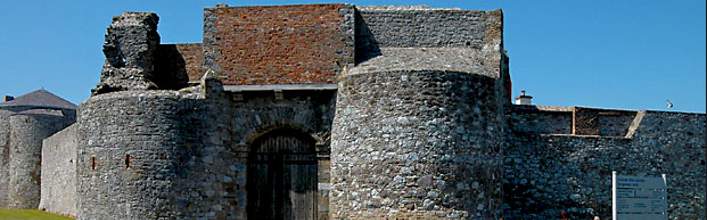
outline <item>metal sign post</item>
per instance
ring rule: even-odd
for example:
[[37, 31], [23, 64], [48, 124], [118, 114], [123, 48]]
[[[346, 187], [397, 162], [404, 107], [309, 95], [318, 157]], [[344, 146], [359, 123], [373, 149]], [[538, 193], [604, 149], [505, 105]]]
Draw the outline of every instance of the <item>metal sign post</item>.
[[617, 171], [612, 171], [612, 220], [666, 220], [668, 216], [667, 213], [667, 182], [666, 175], [662, 173], [661, 177], [626, 176], [622, 175], [617, 175]]

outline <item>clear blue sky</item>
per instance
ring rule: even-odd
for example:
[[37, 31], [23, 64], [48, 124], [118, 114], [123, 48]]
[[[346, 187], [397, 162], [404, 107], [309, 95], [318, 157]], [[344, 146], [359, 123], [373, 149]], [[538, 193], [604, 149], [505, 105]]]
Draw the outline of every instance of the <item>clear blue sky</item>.
[[[523, 0], [505, 1], [480, 0], [476, 1], [348, 1], [357, 5], [390, 5], [423, 4], [435, 7], [458, 7], [466, 9], [503, 9], [505, 16], [505, 44], [511, 59], [510, 65], [514, 94], [524, 88], [538, 104], [567, 106], [574, 105], [634, 109], [665, 109], [666, 99], [671, 99], [678, 111], [705, 112], [705, 0], [665, 1], [661, 0], [633, 1], [564, 1], [527, 1]], [[84, 101], [97, 82], [104, 57], [101, 50], [105, 29], [113, 16], [127, 10], [154, 11], [160, 15], [159, 31], [163, 42], [200, 42], [202, 37], [202, 9], [224, 2], [230, 5], [286, 4], [301, 3], [320, 3], [329, 1], [174, 1], [167, 0], [157, 1], [130, 0], [125, 1], [12, 1], [4, 2], [0, 8], [0, 95], [19, 95], [43, 87], [76, 103]]]

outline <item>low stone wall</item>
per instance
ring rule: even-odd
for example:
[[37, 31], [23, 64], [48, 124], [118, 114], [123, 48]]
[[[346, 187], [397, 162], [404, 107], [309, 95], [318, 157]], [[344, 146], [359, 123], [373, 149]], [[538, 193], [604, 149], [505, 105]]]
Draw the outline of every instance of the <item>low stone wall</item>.
[[533, 105], [513, 105], [508, 116], [510, 120], [511, 130], [514, 132], [528, 134], [566, 134], [589, 135], [624, 137], [628, 134], [629, 128], [637, 115], [637, 111], [576, 107], [537, 106]]
[[504, 150], [504, 188], [505, 218], [510, 219], [545, 219], [558, 218], [562, 211], [568, 212], [572, 218], [581, 218], [588, 219], [596, 215], [604, 219], [611, 216], [611, 172], [615, 171], [627, 175], [653, 175], [668, 174], [668, 189], [669, 215], [670, 219], [704, 219], [705, 175], [705, 143], [704, 138], [705, 114], [697, 114], [658, 112], [646, 112], [632, 138], [570, 135], [532, 135], [516, 133], [509, 147]]
[[570, 108], [554, 108], [540, 107], [532, 105], [512, 105], [509, 117], [510, 128], [514, 132], [536, 134], [572, 134], [572, 113]]
[[39, 205], [39, 209], [63, 215], [76, 216], [78, 215], [76, 196], [76, 187], [77, 183], [76, 178], [76, 152], [78, 146], [77, 133], [77, 124], [74, 124], [44, 140], [42, 145], [41, 182], [41, 199]]

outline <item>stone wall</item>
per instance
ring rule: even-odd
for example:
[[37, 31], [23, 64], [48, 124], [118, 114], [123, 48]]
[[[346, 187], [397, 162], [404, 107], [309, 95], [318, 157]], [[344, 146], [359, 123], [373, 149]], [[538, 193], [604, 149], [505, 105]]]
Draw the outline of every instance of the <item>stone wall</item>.
[[[642, 170], [637, 172], [656, 173], [664, 173], [668, 175], [668, 189], [669, 213], [670, 219], [703, 219], [707, 218], [703, 201], [706, 196], [707, 189], [701, 187], [705, 186], [707, 170], [705, 166], [705, 152], [707, 146], [704, 134], [706, 117], [704, 114], [652, 111], [638, 113], [643, 114], [633, 135], [633, 147], [645, 152], [646, 157], [651, 159], [656, 165], [649, 170]], [[626, 160], [633, 162], [637, 160]]]
[[413, 9], [378, 7], [357, 7], [356, 34], [356, 59], [358, 63], [380, 54], [378, 48], [391, 47], [401, 48], [410, 47], [448, 47], [481, 49], [500, 45], [502, 40], [502, 16], [500, 11], [479, 11], [444, 9]]
[[179, 161], [176, 165], [178, 178], [174, 188], [174, 194], [176, 202], [176, 207], [179, 213], [176, 217], [182, 219], [243, 219], [246, 213], [245, 190], [245, 166], [242, 162], [237, 160], [239, 152], [232, 147], [233, 142], [230, 100], [222, 93], [211, 94], [207, 99], [201, 99], [184, 109], [186, 115], [182, 116], [182, 120], [179, 125], [183, 129], [182, 136], [186, 137]]
[[400, 71], [363, 73], [346, 75], [339, 83], [336, 114], [332, 134], [332, 179], [333, 189], [331, 201], [333, 219], [364, 219], [403, 218], [407, 219], [468, 218], [495, 219], [499, 217], [501, 193], [501, 125], [494, 90], [494, 78], [468, 73], [437, 70], [410, 70]]
[[[150, 50], [154, 37], [150, 31], [156, 27], [156, 15], [148, 13], [126, 13], [114, 19], [107, 36], [106, 48], [123, 44], [149, 50], [142, 53], [129, 53], [131, 59], [144, 60], [144, 66], [131, 66], [111, 65], [104, 68], [104, 75], [118, 78], [103, 77], [93, 97], [81, 106], [78, 130], [77, 177], [77, 206], [81, 219], [122, 218], [195, 218], [246, 219], [248, 156], [253, 140], [281, 128], [295, 129], [311, 136], [315, 140], [320, 173], [319, 216], [326, 217], [328, 212], [329, 165], [329, 132], [333, 115], [334, 91], [277, 91], [278, 96], [272, 91], [238, 91], [225, 94], [219, 82], [206, 80], [202, 85], [178, 92], [174, 91], [145, 89], [177, 89], [179, 84], [184, 74], [190, 79], [202, 76], [196, 62], [200, 60], [201, 46], [197, 44], [187, 45], [159, 45], [155, 51]], [[279, 25], [291, 22], [296, 31], [280, 29], [282, 38], [267, 42], [285, 42], [283, 55], [292, 49], [304, 52], [281, 67], [299, 71], [305, 68], [302, 77], [289, 74], [283, 78], [298, 83], [307, 83], [311, 80], [331, 80], [345, 64], [353, 62], [353, 27], [352, 8], [344, 5], [285, 6], [287, 17], [281, 17], [280, 7], [248, 8], [209, 8], [206, 12], [222, 13], [219, 22], [204, 25], [221, 25], [222, 30], [231, 31], [228, 21], [246, 22], [239, 26], [250, 30], [264, 24]], [[301, 64], [304, 58], [314, 54], [333, 59], [325, 64], [308, 61], [311, 67], [291, 66]], [[108, 51], [106, 57], [109, 64], [120, 63], [122, 54]], [[128, 80], [119, 77], [132, 75], [106, 73], [137, 70], [141, 76]], [[263, 33], [255, 33], [252, 39], [265, 40], [261, 35], [269, 32], [265, 28]], [[298, 37], [301, 31], [312, 34], [311, 38]], [[312, 39], [326, 41], [319, 45], [310, 43]], [[246, 19], [237, 13], [244, 13], [256, 20]], [[157, 86], [140, 86], [142, 82], [153, 83]], [[240, 46], [256, 47], [260, 44], [249, 43]], [[351, 37], [344, 38], [347, 30]], [[291, 21], [280, 20], [292, 17]], [[149, 66], [156, 68], [151, 73]], [[299, 20], [303, 16], [311, 19]]]
[[10, 159], [9, 155], [10, 151], [9, 141], [10, 135], [9, 118], [12, 112], [0, 109], [0, 208], [7, 207], [9, 176], [8, 168]]
[[326, 216], [328, 209], [328, 169], [329, 133], [333, 112], [333, 92], [284, 91], [284, 99], [278, 99], [273, 92], [239, 92], [237, 100], [235, 94], [219, 93], [207, 99], [202, 99], [172, 91], [146, 91], [142, 92], [116, 92], [94, 96], [81, 106], [79, 125], [78, 176], [79, 211], [81, 219], [154, 217], [246, 219], [247, 198], [247, 163], [252, 141], [274, 129], [283, 128], [296, 129], [312, 136], [317, 142], [317, 152], [320, 156], [320, 182], [324, 189], [320, 191], [319, 203], [320, 216]]
[[74, 122], [73, 118], [64, 116], [59, 110], [51, 111], [58, 114], [34, 114], [30, 112], [15, 114], [10, 116], [9, 125], [11, 130], [10, 139], [9, 181], [8, 188], [8, 207], [13, 208], [37, 208], [40, 200], [40, 189], [42, 140]]
[[182, 120], [189, 120], [192, 113], [198, 113], [199, 109], [194, 100], [184, 99], [176, 92], [164, 91], [146, 91], [142, 92], [115, 92], [94, 96], [81, 105], [79, 115], [79, 146], [77, 155], [78, 207], [81, 219], [100, 219], [165, 218], [182, 215], [181, 201], [176, 193], [179, 179], [191, 173], [185, 172], [187, 163], [191, 161], [191, 153], [200, 146], [189, 146], [186, 140], [198, 134], [186, 132], [192, 127], [196, 128], [200, 126], [184, 124]]
[[668, 177], [669, 219], [705, 219], [704, 206], [705, 188], [705, 142], [704, 138], [705, 114], [659, 112], [649, 111], [642, 116], [633, 135], [629, 137], [585, 136], [579, 135], [546, 135], [514, 134], [514, 140], [505, 151], [504, 197], [506, 218], [540, 219], [557, 218], [561, 211], [566, 211], [574, 218], [590, 218], [597, 215], [604, 219], [611, 216], [611, 171], [617, 171], [621, 174], [630, 175], [657, 175], [665, 173]]
[[78, 144], [77, 135], [77, 124], [74, 124], [61, 131], [45, 139], [42, 144], [41, 181], [41, 199], [39, 205], [39, 209], [63, 215], [78, 216], [76, 188], [77, 187], [76, 174], [77, 163], [76, 156]]
[[335, 91], [331, 90], [324, 90], [322, 91], [282, 91], [283, 98], [277, 98], [274, 91], [263, 91], [239, 92], [242, 100], [232, 102], [233, 110], [232, 115], [234, 140], [237, 140], [239, 145], [245, 145], [253, 141], [253, 139], [273, 129], [285, 127], [293, 128], [312, 135], [321, 145], [329, 145], [329, 134], [334, 114]]
[[568, 134], [589, 135], [612, 136], [623, 137], [627, 135], [630, 127], [637, 115], [636, 111], [579, 107], [566, 107], [546, 106], [524, 105], [512, 105], [509, 116], [512, 131], [520, 133], [541, 134]]
[[633, 121], [636, 117], [637, 111], [611, 110], [606, 110], [598, 113], [599, 134], [603, 136], [626, 136], [628, 132], [630, 126]]
[[265, 6], [255, 7], [225, 7], [207, 8], [204, 13], [204, 34], [205, 66], [223, 73], [224, 84], [251, 85], [256, 84], [289, 84], [334, 83], [336, 75], [346, 66], [353, 63], [354, 52], [353, 29], [353, 7], [341, 4], [317, 4], [315, 5]]
[[503, 53], [502, 34], [502, 16], [500, 11], [471, 11], [451, 9], [400, 8], [392, 7], [357, 7], [356, 22], [356, 65], [339, 78], [337, 107], [332, 134], [332, 219], [397, 218], [428, 219], [445, 218], [500, 218], [502, 147], [505, 143], [504, 133], [507, 129], [503, 114], [505, 106], [511, 103], [508, 97], [507, 59]]
[[508, 116], [510, 121], [512, 131], [520, 133], [549, 134], [572, 134], [572, 108], [550, 108], [531, 105], [513, 105], [511, 108], [511, 114]]

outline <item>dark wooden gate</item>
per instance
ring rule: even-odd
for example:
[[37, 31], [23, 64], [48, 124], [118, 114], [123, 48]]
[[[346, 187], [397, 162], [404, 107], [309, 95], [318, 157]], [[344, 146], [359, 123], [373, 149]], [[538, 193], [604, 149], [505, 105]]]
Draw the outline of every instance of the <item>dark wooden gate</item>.
[[317, 199], [318, 169], [314, 141], [311, 137], [292, 130], [279, 130], [268, 133], [254, 142], [249, 158], [247, 190], [248, 190], [248, 219], [277, 220], [307, 220], [316, 219], [317, 213]]

